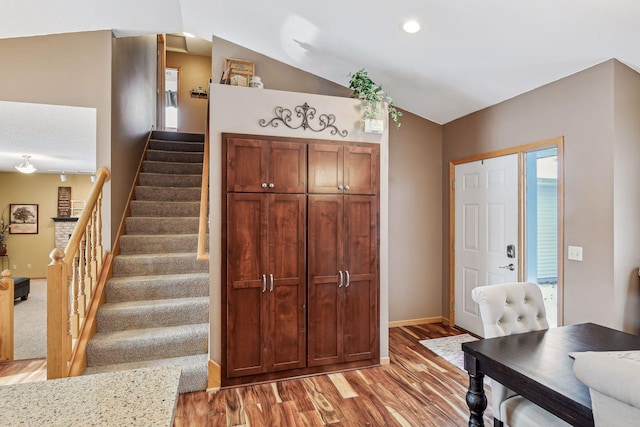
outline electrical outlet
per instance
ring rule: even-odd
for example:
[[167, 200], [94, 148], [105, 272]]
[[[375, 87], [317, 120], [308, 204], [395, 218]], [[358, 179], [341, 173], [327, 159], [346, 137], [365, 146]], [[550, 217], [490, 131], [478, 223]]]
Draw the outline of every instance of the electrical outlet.
[[568, 246], [568, 259], [571, 260], [582, 261], [583, 259], [583, 249], [582, 247], [574, 246]]
[[31, 264], [27, 264], [27, 269], [31, 269], [32, 267], [32, 265]]

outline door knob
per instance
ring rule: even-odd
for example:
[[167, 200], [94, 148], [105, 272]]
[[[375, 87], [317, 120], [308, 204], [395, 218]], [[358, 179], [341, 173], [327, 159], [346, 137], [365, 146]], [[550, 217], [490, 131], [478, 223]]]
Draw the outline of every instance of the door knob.
[[514, 271], [516, 267], [515, 266], [512, 262], [511, 264], [505, 266], [501, 266], [498, 268], [503, 269], [507, 269], [511, 271]]

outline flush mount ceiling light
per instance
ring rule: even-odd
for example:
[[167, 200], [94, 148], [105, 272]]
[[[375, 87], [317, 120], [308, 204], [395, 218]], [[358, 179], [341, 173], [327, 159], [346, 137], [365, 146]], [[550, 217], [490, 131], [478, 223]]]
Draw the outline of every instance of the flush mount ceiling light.
[[19, 165], [15, 166], [15, 167], [19, 172], [27, 174], [31, 174], [37, 170], [31, 163], [30, 165], [29, 158], [32, 156], [27, 155], [23, 155], [23, 162]]
[[413, 20], [408, 20], [402, 25], [402, 29], [406, 32], [410, 34], [414, 34], [421, 30], [420, 24], [417, 21]]

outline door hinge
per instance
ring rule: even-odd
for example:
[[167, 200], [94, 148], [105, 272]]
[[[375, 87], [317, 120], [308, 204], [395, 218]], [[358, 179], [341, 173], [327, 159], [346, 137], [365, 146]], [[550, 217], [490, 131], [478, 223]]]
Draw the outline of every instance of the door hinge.
[[452, 183], [452, 189], [456, 190], [455, 189], [455, 182], [457, 181], [453, 180]]

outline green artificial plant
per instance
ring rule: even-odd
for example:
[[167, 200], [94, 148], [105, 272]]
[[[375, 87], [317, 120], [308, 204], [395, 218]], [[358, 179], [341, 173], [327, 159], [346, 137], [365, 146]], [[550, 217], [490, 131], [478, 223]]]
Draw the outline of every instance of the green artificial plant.
[[[387, 103], [387, 108], [391, 119], [396, 123], [397, 127], [402, 126], [398, 119], [403, 113], [397, 110], [391, 97], [383, 90], [381, 85], [377, 85], [369, 76], [365, 68], [353, 73], [348, 74], [350, 78], [349, 87], [353, 92], [353, 97], [364, 101], [368, 101], [372, 104], [379, 103]], [[379, 112], [374, 109], [367, 108], [363, 116], [363, 120], [371, 118]]]

